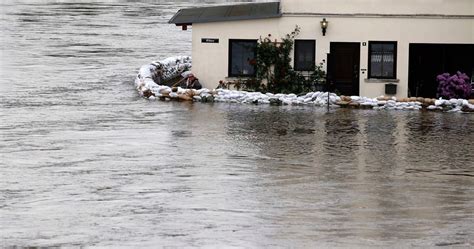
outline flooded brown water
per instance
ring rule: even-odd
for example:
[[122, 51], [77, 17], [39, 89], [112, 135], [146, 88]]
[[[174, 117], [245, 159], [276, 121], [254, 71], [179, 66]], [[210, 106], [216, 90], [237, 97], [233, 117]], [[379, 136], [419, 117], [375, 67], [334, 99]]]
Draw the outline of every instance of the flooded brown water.
[[447, 113], [334, 109], [327, 113], [324, 108], [287, 106], [277, 107], [218, 103], [214, 104], [163, 102], [150, 102], [139, 97], [132, 84], [138, 66], [163, 57], [190, 53], [190, 34], [165, 23], [178, 8], [210, 4], [214, 1], [112, 1], [83, 4], [64, 1], [1, 2], [2, 48], [0, 118], [0, 246], [125, 247], [301, 248], [397, 248], [418, 247], [473, 248], [474, 241], [474, 115]]

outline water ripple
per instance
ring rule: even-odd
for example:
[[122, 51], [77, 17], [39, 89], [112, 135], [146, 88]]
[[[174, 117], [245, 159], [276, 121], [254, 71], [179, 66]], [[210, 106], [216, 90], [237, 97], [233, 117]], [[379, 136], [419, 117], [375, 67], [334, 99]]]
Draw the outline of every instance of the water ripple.
[[473, 165], [474, 115], [416, 112], [380, 112], [369, 110], [332, 110], [328, 114], [324, 109], [290, 106], [267, 106], [162, 102], [145, 100], [136, 93], [132, 82], [138, 67], [151, 61], [179, 54], [190, 54], [191, 34], [165, 22], [180, 8], [230, 2], [225, 0], [137, 1], [1, 1], [2, 59], [0, 102], [0, 239], [2, 246], [9, 247], [163, 247], [323, 248], [450, 247], [473, 247], [474, 169]]

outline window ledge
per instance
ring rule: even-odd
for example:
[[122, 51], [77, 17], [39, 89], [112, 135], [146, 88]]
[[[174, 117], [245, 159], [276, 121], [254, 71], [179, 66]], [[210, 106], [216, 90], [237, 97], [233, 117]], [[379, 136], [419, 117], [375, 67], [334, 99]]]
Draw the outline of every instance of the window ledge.
[[401, 81], [398, 79], [384, 79], [372, 78], [368, 78], [370, 79], [365, 79], [363, 80], [367, 83], [397, 83]]
[[228, 76], [224, 78], [227, 80], [238, 80], [255, 78], [255, 76]]

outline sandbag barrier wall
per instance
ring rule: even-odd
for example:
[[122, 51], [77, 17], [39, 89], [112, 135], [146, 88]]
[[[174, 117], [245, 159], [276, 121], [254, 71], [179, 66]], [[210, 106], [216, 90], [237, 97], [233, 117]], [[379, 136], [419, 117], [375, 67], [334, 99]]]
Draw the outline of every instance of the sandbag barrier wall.
[[381, 96], [377, 98], [370, 98], [358, 96], [339, 96], [334, 93], [326, 92], [310, 92], [304, 95], [288, 94], [280, 94], [241, 91], [225, 89], [184, 89], [180, 87], [171, 87], [164, 85], [159, 85], [156, 81], [165, 82], [166, 78], [170, 78], [182, 74], [186, 74], [191, 67], [191, 58], [187, 56], [180, 56], [168, 58], [162, 61], [158, 61], [141, 67], [135, 81], [135, 85], [140, 95], [150, 100], [158, 99], [163, 100], [210, 102], [247, 103], [258, 104], [281, 105], [302, 105], [327, 106], [329, 100], [329, 105], [333, 107], [340, 107], [362, 109], [389, 110], [422, 110], [456, 112], [467, 112], [474, 113], [474, 99], [450, 99], [414, 98], [416, 97], [399, 99], [392, 97]]

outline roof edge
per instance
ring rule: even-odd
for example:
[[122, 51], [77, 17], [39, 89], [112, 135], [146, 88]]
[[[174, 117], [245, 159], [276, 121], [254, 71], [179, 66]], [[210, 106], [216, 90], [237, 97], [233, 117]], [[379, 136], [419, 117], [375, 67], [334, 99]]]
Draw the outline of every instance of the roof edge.
[[169, 24], [175, 24], [176, 26], [187, 25], [191, 25], [194, 23], [198, 24], [199, 23], [208, 23], [223, 22], [238, 21], [253, 20], [264, 19], [279, 18], [283, 16], [281, 13], [277, 15], [271, 15], [255, 17], [244, 17], [246, 18], [238, 17], [231, 17], [227, 18], [224, 20], [204, 20], [196, 21], [191, 23], [187, 22], [183, 23], [177, 23], [169, 22]]
[[[171, 18], [168, 22], [170, 24], [175, 24], [176, 26], [187, 25], [191, 25], [194, 23], [200, 23], [221, 22], [232, 21], [247, 20], [264, 19], [273, 18], [277, 18], [282, 17], [282, 14], [280, 1], [272, 1], [274, 2], [254, 3], [235, 4], [227, 5], [220, 5], [214, 6], [198, 7], [179, 9]], [[271, 14], [259, 16], [239, 16], [227, 17], [220, 19], [208, 19], [204, 18], [201, 20], [196, 20], [192, 22], [176, 22], [177, 17], [184, 11], [188, 10], [205, 9], [217, 8], [237, 6], [265, 5], [266, 4], [277, 4], [278, 7], [277, 14]]]
[[[172, 22], [182, 10], [183, 9], [179, 9], [171, 18], [172, 19], [168, 20], [168, 24], [173, 24], [173, 22]], [[178, 25], [177, 23], [176, 25]]]

